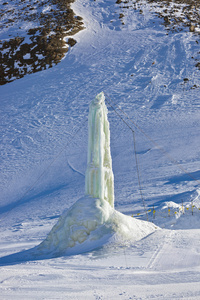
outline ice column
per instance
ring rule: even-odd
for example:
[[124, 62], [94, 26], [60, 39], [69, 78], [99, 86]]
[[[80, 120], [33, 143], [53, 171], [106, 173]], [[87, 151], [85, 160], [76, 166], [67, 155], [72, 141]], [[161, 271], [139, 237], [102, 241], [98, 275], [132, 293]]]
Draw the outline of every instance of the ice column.
[[109, 123], [107, 117], [107, 108], [104, 101], [105, 97], [103, 92], [102, 92], [96, 96], [96, 97], [91, 103], [89, 108], [88, 135], [88, 162], [87, 166], [85, 184], [86, 194], [90, 195], [94, 198], [99, 198], [108, 201], [111, 206], [114, 207], [114, 178], [112, 168], [112, 162], [110, 150], [110, 134]]

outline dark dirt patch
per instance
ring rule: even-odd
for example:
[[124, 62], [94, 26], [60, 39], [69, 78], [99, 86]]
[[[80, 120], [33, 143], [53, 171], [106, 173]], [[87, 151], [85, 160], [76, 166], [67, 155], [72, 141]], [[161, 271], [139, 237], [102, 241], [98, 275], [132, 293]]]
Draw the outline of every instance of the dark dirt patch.
[[15, 6], [10, 6], [8, 1], [4, 3], [0, 11], [1, 26], [0, 30], [4, 28], [10, 29], [16, 21], [19, 25], [21, 20], [25, 24], [33, 24], [25, 31], [29, 37], [21, 36], [12, 36], [11, 38], [2, 40], [0, 42], [0, 86], [19, 78], [21, 78], [28, 74], [34, 73], [51, 67], [60, 62], [68, 50], [69, 46], [73, 46], [77, 43], [73, 38], [69, 38], [67, 44], [64, 39], [67, 36], [71, 36], [83, 29], [83, 24], [81, 16], [76, 16], [70, 6], [70, 4], [74, 2], [74, 0], [47, 0], [43, 1], [39, 0], [31, 0], [27, 1], [23, 0], [19, 0], [14, 3], [19, 4]]

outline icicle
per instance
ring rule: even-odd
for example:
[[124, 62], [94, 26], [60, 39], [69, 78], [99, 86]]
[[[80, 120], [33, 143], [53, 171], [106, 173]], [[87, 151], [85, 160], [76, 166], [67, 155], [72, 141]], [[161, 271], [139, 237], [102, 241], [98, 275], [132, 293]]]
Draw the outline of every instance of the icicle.
[[114, 178], [112, 168], [112, 162], [110, 150], [110, 134], [109, 123], [107, 117], [107, 108], [104, 101], [105, 97], [103, 92], [99, 93], [95, 99], [91, 102], [89, 110], [88, 133], [89, 131], [88, 144], [88, 161], [86, 173], [86, 179], [85, 184], [86, 194], [91, 196], [94, 198], [99, 198], [108, 201], [112, 208], [114, 205]]

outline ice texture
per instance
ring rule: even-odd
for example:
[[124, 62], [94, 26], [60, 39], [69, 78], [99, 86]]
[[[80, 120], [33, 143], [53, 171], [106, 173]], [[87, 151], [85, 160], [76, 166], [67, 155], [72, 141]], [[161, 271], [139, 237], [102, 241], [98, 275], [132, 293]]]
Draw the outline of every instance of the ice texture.
[[108, 201], [112, 208], [114, 205], [114, 178], [112, 168], [112, 162], [110, 150], [110, 134], [109, 123], [107, 117], [108, 112], [105, 103], [105, 97], [103, 92], [99, 93], [95, 99], [91, 102], [89, 111], [88, 132], [88, 162], [87, 166], [86, 175], [85, 185], [86, 195], [89, 195], [93, 197]]
[[100, 199], [95, 199], [89, 196], [85, 196], [79, 199], [69, 210], [65, 211], [59, 219], [56, 225], [52, 229], [45, 240], [37, 247], [41, 255], [47, 252], [52, 253], [53, 256], [68, 255], [80, 254], [100, 247], [112, 239], [119, 242], [125, 240], [136, 241], [155, 231], [155, 225], [144, 221], [138, 220], [129, 216], [124, 215], [111, 207], [107, 201]]
[[57, 223], [52, 229], [45, 240], [39, 245], [37, 249], [41, 255], [48, 252], [55, 256], [77, 254], [95, 249], [101, 246], [110, 240], [113, 236], [121, 241], [125, 239], [132, 241], [138, 240], [155, 231], [155, 225], [151, 223], [135, 219], [129, 216], [124, 215], [114, 209], [114, 178], [112, 170], [112, 164], [110, 148], [110, 134], [109, 123], [107, 117], [107, 109], [105, 103], [105, 97], [102, 91], [91, 103], [89, 111], [89, 118], [88, 158], [85, 182], [85, 189], [86, 195], [78, 201], [60, 217]]

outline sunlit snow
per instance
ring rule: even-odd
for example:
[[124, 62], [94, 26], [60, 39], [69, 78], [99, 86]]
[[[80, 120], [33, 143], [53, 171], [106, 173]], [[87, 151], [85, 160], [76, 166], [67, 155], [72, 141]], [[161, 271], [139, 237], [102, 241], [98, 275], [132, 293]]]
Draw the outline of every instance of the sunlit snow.
[[[199, 8], [198, 0], [193, 8], [188, 1], [177, 1], [175, 10], [174, 2], [167, 2], [131, 1], [101, 0], [95, 1], [77, 0], [72, 4], [76, 15], [83, 17], [85, 29], [73, 36], [77, 42], [58, 65], [44, 71], [35, 73], [1, 86], [0, 99], [1, 120], [0, 149], [0, 240], [0, 294], [2, 299], [26, 300], [31, 299], [125, 300], [130, 299], [200, 299], [200, 183], [200, 142], [199, 138], [200, 126], [199, 118], [200, 99], [199, 95], [200, 77], [198, 66], [200, 40], [197, 32], [190, 32], [188, 27], [179, 22], [180, 12], [189, 25]], [[110, 129], [110, 151], [114, 176], [114, 208], [103, 198], [91, 196], [85, 185], [85, 173], [91, 161], [87, 159], [88, 135], [88, 112], [90, 103], [100, 91], [105, 91]], [[144, 222], [147, 218], [140, 194], [134, 154], [137, 155], [142, 192], [149, 222]], [[9, 39], [8, 33], [19, 35], [18, 24], [12, 22], [12, 32], [7, 28], [2, 28], [3, 39]], [[124, 118], [135, 132], [136, 148], [135, 153], [132, 133], [119, 116]], [[159, 15], [161, 10], [169, 17], [171, 23], [167, 26]], [[23, 1], [23, 6], [33, 4], [39, 8], [41, 1]], [[152, 224], [160, 228], [149, 235]], [[18, 1], [7, 0], [8, 4], [18, 6]], [[108, 101], [112, 103], [119, 115], [110, 107]], [[4, 11], [9, 7], [1, 3]], [[103, 195], [108, 195], [105, 188]], [[92, 164], [93, 168], [100, 165]], [[29, 26], [28, 20], [24, 25]]]

